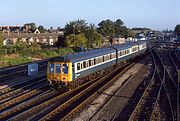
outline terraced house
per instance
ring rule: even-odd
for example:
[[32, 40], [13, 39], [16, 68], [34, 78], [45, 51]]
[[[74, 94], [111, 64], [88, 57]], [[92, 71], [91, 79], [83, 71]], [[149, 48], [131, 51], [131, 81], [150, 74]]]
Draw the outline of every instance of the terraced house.
[[4, 38], [3, 45], [14, 44], [18, 42], [30, 43], [28, 44], [30, 44], [35, 42], [40, 44], [47, 45], [54, 45], [54, 43], [58, 41], [58, 37], [61, 35], [57, 33], [37, 33], [39, 34], [31, 33], [11, 33], [9, 34], [4, 34], [3, 36]]

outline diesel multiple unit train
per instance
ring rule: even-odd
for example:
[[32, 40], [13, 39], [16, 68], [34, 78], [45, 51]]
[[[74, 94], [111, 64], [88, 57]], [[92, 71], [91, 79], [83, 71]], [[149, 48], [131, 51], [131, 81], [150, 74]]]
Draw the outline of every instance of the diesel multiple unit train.
[[98, 49], [91, 50], [73, 54], [70, 54], [65, 56], [52, 58], [48, 63], [47, 72], [47, 77], [49, 82], [52, 86], [61, 88], [62, 87], [66, 87], [70, 84], [75, 82], [78, 81], [84, 77], [92, 74], [96, 72], [104, 69], [118, 62], [126, 61], [144, 53], [146, 53], [145, 52], [147, 48], [147, 41], [140, 41], [136, 42], [130, 42], [118, 45], [111, 46]]

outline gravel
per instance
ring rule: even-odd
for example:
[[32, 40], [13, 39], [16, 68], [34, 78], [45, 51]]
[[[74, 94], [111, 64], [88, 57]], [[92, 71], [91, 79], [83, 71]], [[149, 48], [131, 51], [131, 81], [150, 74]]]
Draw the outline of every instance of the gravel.
[[[127, 105], [130, 98], [134, 93], [139, 84], [141, 83], [148, 74], [148, 69], [147, 65], [143, 65], [145, 64], [145, 61], [144, 60], [135, 65], [119, 78], [111, 87], [106, 90], [96, 99], [93, 102], [90, 106], [82, 111], [78, 116], [73, 119], [75, 121], [90, 121], [88, 120], [96, 121], [107, 120], [111, 120], [122, 112], [125, 106]], [[110, 100], [108, 100], [110, 96], [111, 97]], [[126, 81], [129, 80], [128, 82]]]

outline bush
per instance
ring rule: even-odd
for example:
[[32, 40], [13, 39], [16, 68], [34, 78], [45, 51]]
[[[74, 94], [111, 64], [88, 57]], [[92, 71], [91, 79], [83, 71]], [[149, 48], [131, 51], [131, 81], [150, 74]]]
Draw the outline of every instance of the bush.
[[57, 54], [58, 52], [60, 57], [61, 56], [75, 52], [72, 50], [74, 49], [68, 48], [60, 48], [57, 50]]
[[17, 54], [18, 55], [14, 54], [9, 56], [4, 56], [0, 57], [0, 67], [9, 66], [14, 65], [18, 65], [23, 63], [32, 62], [32, 59], [31, 59], [26, 56], [21, 56]]
[[28, 45], [30, 44], [22, 43], [17, 43], [19, 44], [9, 45], [11, 46], [1, 47], [0, 50], [0, 67], [5, 66], [16, 65], [24, 63], [30, 62], [33, 60], [29, 58], [31, 57], [34, 58], [38, 58], [42, 59], [55, 57], [58, 56], [63, 56], [67, 54], [75, 52], [70, 48], [56, 48], [42, 49], [40, 45], [36, 44]]

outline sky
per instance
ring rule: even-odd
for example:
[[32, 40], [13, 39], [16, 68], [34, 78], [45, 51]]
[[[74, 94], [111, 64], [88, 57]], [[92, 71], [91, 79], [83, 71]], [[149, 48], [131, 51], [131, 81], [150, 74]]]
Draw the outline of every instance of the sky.
[[169, 29], [173, 30], [176, 25], [180, 23], [180, 0], [2, 0], [0, 3], [1, 8], [0, 13], [0, 26], [13, 25], [22, 25], [26, 23], [34, 22], [38, 25], [42, 25], [47, 28], [54, 27], [54, 28], [59, 26], [62, 28], [70, 21], [81, 19], [85, 19], [88, 23], [92, 23], [97, 25], [103, 20], [110, 19], [113, 21], [120, 19], [124, 22], [126, 26], [130, 28], [137, 27], [146, 27], [151, 28], [157, 30], [162, 30]]

